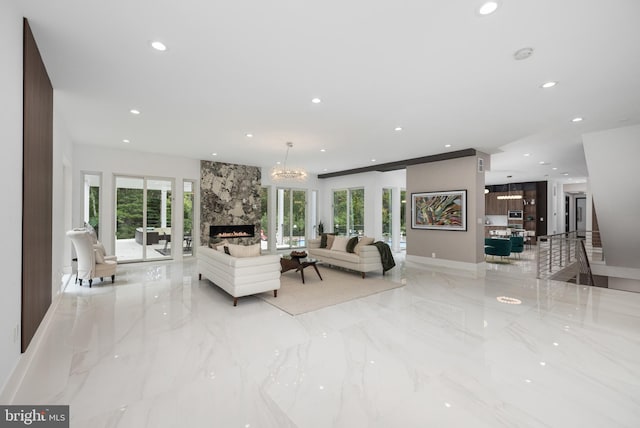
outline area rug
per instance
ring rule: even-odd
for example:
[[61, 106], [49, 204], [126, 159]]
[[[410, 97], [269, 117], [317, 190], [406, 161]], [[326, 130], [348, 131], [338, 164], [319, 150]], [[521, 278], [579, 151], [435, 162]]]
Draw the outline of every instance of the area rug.
[[263, 293], [256, 295], [266, 302], [292, 315], [298, 315], [338, 304], [403, 286], [403, 284], [388, 281], [380, 278], [380, 274], [372, 274], [363, 280], [359, 272], [348, 272], [322, 266], [317, 266], [323, 279], [322, 282], [312, 267], [305, 268], [305, 284], [303, 284], [299, 273], [291, 271], [286, 272], [281, 275], [281, 287], [278, 293], [278, 297], [274, 298], [272, 292]]

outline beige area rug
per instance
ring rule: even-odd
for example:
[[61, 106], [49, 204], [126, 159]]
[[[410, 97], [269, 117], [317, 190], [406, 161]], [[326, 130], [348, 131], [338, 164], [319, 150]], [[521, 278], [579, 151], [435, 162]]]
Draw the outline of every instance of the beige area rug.
[[322, 282], [311, 266], [304, 270], [306, 284], [302, 284], [300, 273], [293, 271], [284, 272], [281, 276], [281, 286], [277, 298], [273, 298], [273, 292], [261, 293], [256, 296], [292, 315], [297, 315], [389, 290], [404, 286], [402, 284], [380, 279], [379, 273], [362, 279], [360, 272], [349, 272], [319, 265], [318, 268], [323, 279]]

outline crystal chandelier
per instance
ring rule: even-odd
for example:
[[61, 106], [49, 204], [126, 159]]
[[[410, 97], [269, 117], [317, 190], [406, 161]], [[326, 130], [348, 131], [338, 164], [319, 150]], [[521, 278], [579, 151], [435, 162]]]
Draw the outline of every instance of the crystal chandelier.
[[275, 180], [304, 181], [307, 177], [307, 173], [304, 169], [299, 169], [287, 168], [287, 161], [288, 157], [289, 149], [293, 147], [293, 143], [287, 141], [287, 149], [284, 161], [282, 165], [277, 165], [272, 169], [271, 174], [272, 179]]

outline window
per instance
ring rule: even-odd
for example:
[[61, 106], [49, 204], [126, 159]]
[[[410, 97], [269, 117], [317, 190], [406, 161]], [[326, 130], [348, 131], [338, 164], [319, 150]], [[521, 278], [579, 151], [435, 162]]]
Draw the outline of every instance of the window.
[[276, 241], [278, 249], [287, 248], [296, 248], [305, 246], [306, 221], [306, 191], [302, 190], [284, 189], [277, 189], [277, 222]]
[[269, 198], [269, 187], [262, 187], [260, 196], [261, 202], [261, 221], [260, 223], [261, 227], [260, 231], [261, 243], [261, 250], [268, 250], [268, 244], [269, 218], [268, 214]]
[[193, 254], [192, 244], [193, 242], [193, 227], [195, 215], [194, 210], [194, 198], [195, 194], [194, 191], [195, 183], [191, 180], [184, 180], [183, 185], [183, 238], [184, 242], [183, 245], [183, 254], [189, 256]]
[[358, 188], [359, 189], [335, 190], [333, 193], [333, 206], [334, 216], [333, 220], [334, 232], [339, 235], [364, 235], [364, 189]]
[[83, 173], [83, 222], [91, 225], [95, 229], [98, 239], [100, 239], [100, 201], [101, 179], [101, 174], [95, 173]]
[[400, 248], [402, 249], [406, 248], [406, 190], [401, 190], [400, 221], [401, 236], [400, 243]]
[[392, 244], [392, 189], [384, 188], [382, 196], [382, 230], [383, 240], [390, 245]]

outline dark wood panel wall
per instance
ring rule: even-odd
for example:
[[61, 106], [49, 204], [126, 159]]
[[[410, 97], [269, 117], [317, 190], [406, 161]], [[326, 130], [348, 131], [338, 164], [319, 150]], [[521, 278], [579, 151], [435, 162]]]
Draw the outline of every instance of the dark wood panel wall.
[[539, 236], [547, 235], [548, 231], [547, 227], [548, 221], [547, 214], [548, 216], [547, 207], [547, 184], [546, 180], [541, 182], [536, 182], [536, 197], [537, 201], [536, 206], [536, 235]]
[[24, 19], [23, 58], [23, 208], [22, 241], [22, 327], [21, 348], [23, 353], [26, 350], [51, 303], [52, 295], [52, 170], [53, 148], [53, 88], [27, 20]]

